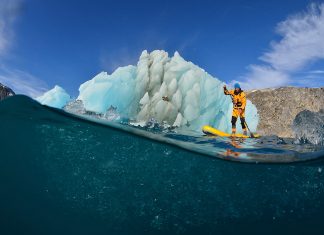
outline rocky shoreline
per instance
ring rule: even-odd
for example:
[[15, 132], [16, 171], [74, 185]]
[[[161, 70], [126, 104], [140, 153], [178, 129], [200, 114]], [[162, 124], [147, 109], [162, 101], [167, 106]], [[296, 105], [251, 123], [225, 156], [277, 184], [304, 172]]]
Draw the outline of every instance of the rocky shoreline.
[[8, 87], [7, 87], [0, 83], [0, 101], [6, 98], [6, 97], [15, 95], [14, 91]]
[[287, 87], [280, 87], [282, 88], [257, 90], [247, 92], [247, 97], [257, 108], [259, 116], [258, 133], [261, 135], [276, 135], [282, 137], [296, 137], [293, 128], [293, 123], [298, 114], [306, 110], [313, 112], [319, 112], [323, 109], [324, 99], [324, 87], [320, 88], [309, 88]]

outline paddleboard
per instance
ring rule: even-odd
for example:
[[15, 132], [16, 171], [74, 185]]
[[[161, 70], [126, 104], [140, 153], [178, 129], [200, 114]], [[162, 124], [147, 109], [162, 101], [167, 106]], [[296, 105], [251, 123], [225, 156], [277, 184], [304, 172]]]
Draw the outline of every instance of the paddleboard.
[[[225, 137], [230, 137], [247, 138], [252, 138], [251, 136], [240, 134], [242, 133], [237, 133], [234, 135], [227, 133], [221, 131], [210, 126], [206, 125], [204, 126], [203, 126], [202, 130], [205, 134], [218, 136]], [[254, 138], [256, 138], [261, 137], [257, 134], [255, 134], [253, 133]]]

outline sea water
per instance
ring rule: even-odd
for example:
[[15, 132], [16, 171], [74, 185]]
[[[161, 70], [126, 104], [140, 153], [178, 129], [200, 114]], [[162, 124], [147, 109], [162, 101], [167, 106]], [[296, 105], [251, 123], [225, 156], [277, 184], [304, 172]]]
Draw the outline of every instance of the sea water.
[[93, 117], [71, 115], [63, 111], [43, 106], [25, 96], [14, 96], [0, 103], [0, 209], [1, 213], [0, 226], [0, 234], [323, 234], [324, 198], [323, 149], [318, 146], [294, 144], [292, 140], [273, 137], [265, 137], [260, 139], [232, 140], [205, 136], [201, 133], [189, 133], [184, 130], [136, 127], [121, 123], [112, 123]]

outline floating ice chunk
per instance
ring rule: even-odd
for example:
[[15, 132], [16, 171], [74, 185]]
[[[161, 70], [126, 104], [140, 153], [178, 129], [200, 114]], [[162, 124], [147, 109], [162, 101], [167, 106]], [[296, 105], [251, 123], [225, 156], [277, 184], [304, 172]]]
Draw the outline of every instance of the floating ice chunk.
[[70, 95], [62, 88], [61, 87], [56, 85], [54, 88], [46, 92], [41, 96], [36, 98], [37, 101], [44, 105], [57, 108], [63, 108], [71, 99]]
[[81, 100], [73, 100], [69, 102], [64, 106], [64, 110], [68, 112], [79, 114], [85, 114], [86, 112], [86, 111], [83, 104]]
[[117, 113], [117, 108], [112, 106], [111, 106], [104, 115], [103, 117], [107, 120], [112, 121], [120, 120], [121, 117], [120, 116], [118, 112]]

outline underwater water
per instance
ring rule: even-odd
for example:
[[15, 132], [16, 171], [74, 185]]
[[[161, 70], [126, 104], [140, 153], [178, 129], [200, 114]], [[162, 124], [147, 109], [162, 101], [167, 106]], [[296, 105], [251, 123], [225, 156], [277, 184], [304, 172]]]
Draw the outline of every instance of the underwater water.
[[120, 124], [108, 124], [101, 120], [93, 122], [92, 118], [80, 117], [41, 105], [25, 96], [15, 96], [0, 102], [0, 213], [0, 234], [257, 234], [324, 234], [324, 159], [322, 147], [307, 145], [296, 145], [286, 140], [273, 137], [257, 139], [237, 140], [219, 139], [201, 135], [173, 130], [168, 132], [153, 129], [149, 131]]

